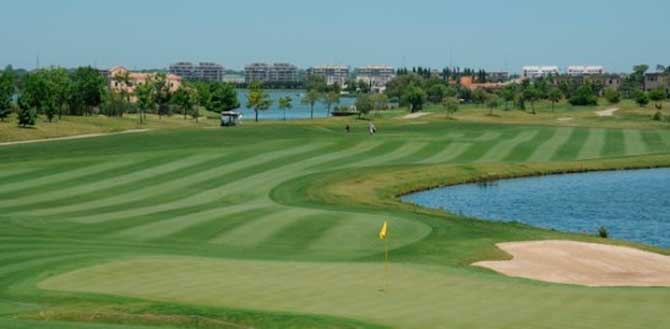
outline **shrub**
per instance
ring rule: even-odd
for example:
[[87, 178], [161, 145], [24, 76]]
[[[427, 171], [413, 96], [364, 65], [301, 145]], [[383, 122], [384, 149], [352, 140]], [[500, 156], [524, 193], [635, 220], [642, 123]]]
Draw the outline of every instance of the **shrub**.
[[653, 121], [661, 121], [662, 119], [662, 113], [659, 111], [657, 111], [652, 118]]
[[600, 238], [607, 239], [609, 235], [608, 232], [607, 228], [604, 226], [600, 226], [598, 230], [598, 235]]
[[650, 100], [648, 94], [645, 92], [639, 91], [635, 96], [635, 100], [637, 104], [641, 107], [644, 107], [649, 104]]
[[574, 96], [570, 97], [569, 103], [574, 106], [592, 106], [597, 105], [597, 97], [595, 93], [590, 85], [583, 85], [579, 87]]
[[610, 104], [616, 104], [620, 102], [621, 98], [619, 91], [612, 88], [605, 89], [604, 96]]

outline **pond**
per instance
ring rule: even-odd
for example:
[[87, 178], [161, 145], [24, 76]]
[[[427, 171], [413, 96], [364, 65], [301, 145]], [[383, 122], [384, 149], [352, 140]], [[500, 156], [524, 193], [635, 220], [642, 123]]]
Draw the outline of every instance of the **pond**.
[[[284, 117], [284, 112], [278, 108], [278, 99], [285, 96], [290, 96], [292, 99], [292, 108], [286, 111], [286, 115], [287, 119], [310, 119], [310, 106], [300, 102], [305, 95], [307, 90], [266, 90], [273, 102], [270, 109], [259, 113], [259, 120], [282, 120]], [[238, 90], [238, 97], [241, 106], [237, 111], [243, 114], [244, 120], [253, 120], [255, 115], [253, 110], [247, 108], [247, 96], [248, 90]], [[320, 102], [316, 102], [314, 109], [314, 118], [323, 118], [328, 117], [328, 110], [326, 105]], [[340, 103], [332, 106], [331, 111], [334, 110], [335, 105], [344, 106], [350, 106], [354, 104], [355, 99], [351, 97], [340, 97]]]
[[649, 169], [647, 170], [617, 171], [571, 174], [503, 180], [485, 184], [470, 184], [434, 189], [403, 196], [402, 200], [426, 207], [440, 209], [470, 217], [498, 221], [516, 221], [539, 227], [571, 232], [577, 232], [594, 234], [601, 225], [608, 229], [610, 237], [664, 247], [670, 247], [670, 169]]

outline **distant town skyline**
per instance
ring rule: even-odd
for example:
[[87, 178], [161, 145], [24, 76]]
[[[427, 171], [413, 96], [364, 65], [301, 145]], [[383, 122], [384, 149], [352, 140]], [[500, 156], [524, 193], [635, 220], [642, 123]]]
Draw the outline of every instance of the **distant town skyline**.
[[0, 18], [0, 43], [4, 45], [0, 57], [0, 64], [30, 69], [35, 67], [39, 58], [40, 65], [70, 67], [88, 65], [104, 68], [123, 65], [131, 69], [167, 68], [171, 64], [181, 61], [220, 63], [228, 69], [242, 70], [246, 64], [257, 62], [288, 62], [303, 68], [323, 64], [344, 64], [352, 67], [379, 64], [401, 67], [420, 66], [438, 68], [453, 65], [496, 71], [500, 70], [519, 73], [524, 65], [555, 65], [563, 69], [570, 65], [602, 65], [610, 72], [627, 72], [636, 64], [647, 64], [654, 68], [656, 64], [670, 65], [670, 23], [665, 16], [670, 10], [670, 2], [657, 0], [621, 1], [584, 1], [568, 0], [548, 3], [526, 0], [464, 2], [429, 0], [395, 3], [373, 0], [366, 2], [342, 0], [333, 6], [306, 0], [277, 2], [263, 1], [253, 3], [210, 1], [153, 0], [139, 1], [120, 0], [113, 2], [74, 0], [39, 1], [27, 0], [3, 4]]

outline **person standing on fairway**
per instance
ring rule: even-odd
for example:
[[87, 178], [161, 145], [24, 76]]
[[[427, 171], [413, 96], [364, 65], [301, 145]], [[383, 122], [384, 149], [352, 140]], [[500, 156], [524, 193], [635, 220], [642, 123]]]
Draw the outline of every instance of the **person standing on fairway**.
[[375, 125], [371, 122], [369, 122], [369, 131], [370, 135], [372, 135], [376, 134], [376, 129]]

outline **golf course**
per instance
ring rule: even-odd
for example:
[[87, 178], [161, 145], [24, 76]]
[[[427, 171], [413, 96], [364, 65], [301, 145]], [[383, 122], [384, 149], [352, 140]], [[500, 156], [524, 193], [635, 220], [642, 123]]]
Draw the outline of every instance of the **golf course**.
[[[597, 228], [580, 235], [536, 228], [516, 222], [489, 222], [400, 202], [400, 195], [435, 187], [486, 180], [587, 171], [670, 167], [670, 124], [650, 121], [650, 112], [631, 107], [603, 117], [593, 111], [525, 113], [466, 109], [454, 119], [437, 112], [407, 120], [401, 113], [373, 116], [378, 134], [368, 134], [368, 121], [355, 118], [252, 122], [228, 129], [205, 124], [150, 129], [133, 133], [0, 146], [0, 328], [14, 329], [264, 328], [580, 328], [667, 328], [670, 321], [670, 287], [604, 287], [554, 283], [507, 276], [472, 263], [509, 260], [513, 257], [495, 245], [501, 243], [548, 240], [566, 240], [622, 246], [668, 255], [670, 250], [596, 237]], [[386, 241], [381, 241], [377, 233], [386, 220], [390, 231]], [[389, 263], [384, 262], [385, 242], [389, 250]]]

